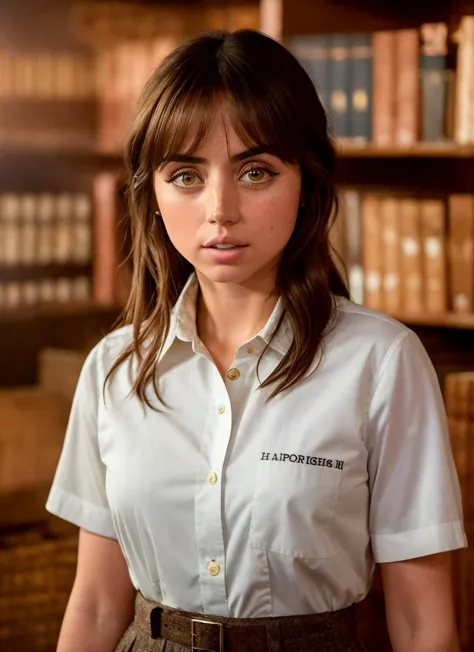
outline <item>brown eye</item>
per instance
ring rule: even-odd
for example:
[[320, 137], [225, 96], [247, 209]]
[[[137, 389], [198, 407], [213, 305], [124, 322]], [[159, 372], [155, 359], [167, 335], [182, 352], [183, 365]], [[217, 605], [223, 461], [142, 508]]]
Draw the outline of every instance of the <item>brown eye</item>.
[[200, 177], [196, 172], [190, 170], [188, 171], [185, 170], [178, 172], [167, 180], [172, 183], [176, 186], [180, 188], [193, 188], [199, 185]]
[[265, 167], [254, 167], [254, 168], [246, 170], [243, 174], [241, 178], [249, 184], [247, 185], [262, 185], [270, 180], [278, 174], [272, 170]]
[[185, 186], [193, 186], [196, 179], [196, 174], [192, 173], [185, 173], [181, 175], [182, 184]]
[[263, 169], [255, 169], [248, 172], [249, 178], [253, 181], [257, 181], [255, 182], [261, 181], [263, 180], [265, 172]]

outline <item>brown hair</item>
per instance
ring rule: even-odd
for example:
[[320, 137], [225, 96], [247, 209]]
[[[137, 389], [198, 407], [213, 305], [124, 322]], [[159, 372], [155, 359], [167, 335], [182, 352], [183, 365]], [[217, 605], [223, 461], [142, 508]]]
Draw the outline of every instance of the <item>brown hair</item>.
[[[292, 344], [276, 369], [260, 386], [277, 384], [270, 397], [295, 385], [309, 370], [318, 353], [334, 312], [334, 294], [349, 298], [348, 290], [331, 257], [329, 239], [331, 223], [337, 212], [337, 200], [334, 183], [335, 152], [328, 128], [326, 115], [310, 78], [293, 55], [279, 43], [257, 31], [241, 30], [235, 32], [215, 31], [203, 34], [180, 46], [165, 59], [147, 83], [142, 93], [126, 147], [133, 272], [131, 292], [119, 325], [133, 324], [133, 340], [114, 363], [106, 379], [126, 359], [137, 355], [138, 367], [132, 391], [152, 408], [145, 391], [151, 380], [157, 397], [161, 400], [156, 381], [157, 361], [169, 331], [172, 310], [193, 268], [171, 243], [162, 222], [155, 214], [157, 207], [153, 186], [153, 174], [171, 152], [195, 152], [205, 138], [218, 104], [224, 102], [235, 131], [247, 147], [262, 145], [284, 161], [296, 163], [301, 167], [304, 206], [298, 215], [294, 231], [283, 253], [278, 272], [278, 289], [282, 297], [284, 310], [294, 333]], [[190, 133], [198, 125], [195, 141], [189, 143]]]

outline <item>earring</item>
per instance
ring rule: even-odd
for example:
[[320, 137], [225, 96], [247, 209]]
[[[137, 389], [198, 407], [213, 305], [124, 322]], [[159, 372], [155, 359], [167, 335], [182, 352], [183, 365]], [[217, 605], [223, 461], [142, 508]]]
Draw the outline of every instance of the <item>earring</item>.
[[156, 217], [161, 218], [162, 216], [159, 210], [155, 211], [155, 213]]

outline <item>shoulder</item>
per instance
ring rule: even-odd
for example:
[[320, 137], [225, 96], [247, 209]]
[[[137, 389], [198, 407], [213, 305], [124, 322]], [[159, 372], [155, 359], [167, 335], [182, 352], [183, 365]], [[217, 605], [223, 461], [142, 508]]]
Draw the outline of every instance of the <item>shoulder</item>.
[[396, 345], [406, 339], [415, 335], [413, 331], [401, 322], [385, 314], [356, 303], [342, 297], [336, 297], [336, 312], [335, 329], [342, 335], [361, 344], [377, 345], [381, 349]]
[[133, 341], [133, 325], [127, 325], [111, 332], [106, 335], [91, 349], [86, 358], [84, 366], [84, 372], [88, 371], [99, 376], [105, 376], [120, 355]]
[[336, 314], [333, 331], [331, 336], [332, 346], [337, 348], [348, 362], [352, 359], [369, 365], [373, 375], [377, 376], [389, 360], [398, 353], [412, 351], [420, 355], [424, 356], [424, 347], [415, 332], [394, 318], [341, 297], [336, 297]]
[[363, 337], [370, 339], [375, 337], [380, 340], [389, 341], [396, 339], [401, 339], [413, 331], [397, 320], [383, 313], [371, 309], [342, 297], [336, 297], [336, 302], [338, 317], [339, 327], [348, 328], [354, 330]]

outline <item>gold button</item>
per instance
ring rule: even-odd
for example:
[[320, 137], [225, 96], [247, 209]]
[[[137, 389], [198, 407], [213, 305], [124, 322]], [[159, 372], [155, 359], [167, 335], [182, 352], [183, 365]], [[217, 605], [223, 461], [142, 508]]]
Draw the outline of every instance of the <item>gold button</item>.
[[224, 414], [226, 407], [225, 409], [225, 405], [221, 404], [218, 408], [219, 415], [220, 414]]
[[255, 353], [255, 348], [251, 346], [248, 346], [247, 349], [247, 353], [251, 355], [254, 355]]
[[208, 563], [208, 573], [212, 576], [216, 576], [218, 575], [220, 571], [220, 567], [218, 563], [217, 562], [213, 560]]
[[233, 381], [238, 379], [240, 378], [240, 374], [239, 370], [235, 368], [231, 368], [227, 373], [227, 377], [231, 380]]
[[207, 480], [210, 485], [214, 485], [217, 483], [218, 477], [217, 479], [217, 474], [214, 472], [208, 473]]

